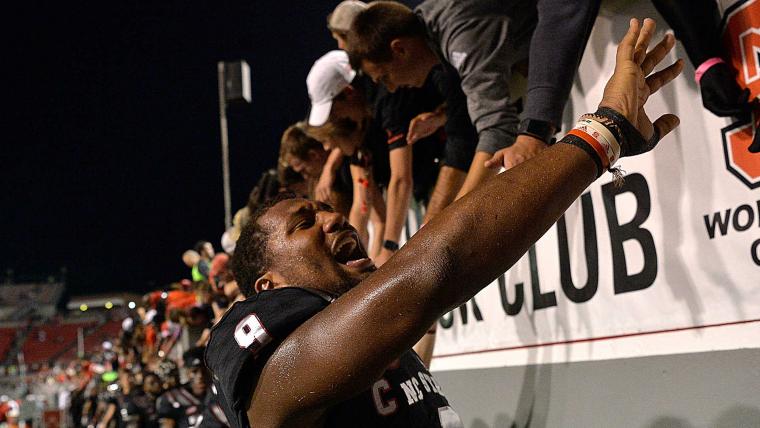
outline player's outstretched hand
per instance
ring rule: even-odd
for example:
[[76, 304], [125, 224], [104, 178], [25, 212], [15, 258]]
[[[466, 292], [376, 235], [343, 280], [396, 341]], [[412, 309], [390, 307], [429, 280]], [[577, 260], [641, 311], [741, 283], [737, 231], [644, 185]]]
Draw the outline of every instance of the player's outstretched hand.
[[654, 20], [646, 18], [641, 26], [637, 19], [631, 19], [628, 32], [620, 43], [617, 50], [615, 72], [606, 85], [599, 107], [611, 109], [622, 115], [643, 138], [625, 138], [621, 143], [621, 156], [631, 156], [651, 150], [661, 138], [678, 126], [679, 118], [672, 114], [666, 114], [651, 122], [643, 107], [650, 96], [679, 75], [683, 67], [682, 59], [657, 72], [653, 73], [654, 68], [663, 60], [674, 45], [675, 41], [672, 34], [668, 34], [652, 49], [647, 51], [655, 28]]

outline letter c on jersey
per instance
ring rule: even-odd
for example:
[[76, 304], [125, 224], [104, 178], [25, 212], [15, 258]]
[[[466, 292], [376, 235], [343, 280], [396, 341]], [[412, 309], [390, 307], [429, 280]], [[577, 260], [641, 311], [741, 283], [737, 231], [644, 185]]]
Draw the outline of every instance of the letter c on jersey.
[[374, 383], [372, 387], [372, 394], [375, 407], [378, 413], [382, 416], [388, 416], [394, 413], [398, 408], [398, 406], [395, 398], [385, 401], [382, 396], [391, 389], [389, 382], [384, 377]]

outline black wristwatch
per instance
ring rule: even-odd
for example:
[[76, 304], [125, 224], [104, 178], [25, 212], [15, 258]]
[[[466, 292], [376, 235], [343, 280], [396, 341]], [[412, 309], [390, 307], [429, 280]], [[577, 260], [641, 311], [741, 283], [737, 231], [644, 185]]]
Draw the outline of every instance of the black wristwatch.
[[538, 139], [539, 139], [549, 145], [553, 139], [554, 131], [554, 127], [550, 122], [534, 119], [523, 119], [518, 128], [518, 135], [529, 135]]
[[384, 240], [383, 243], [383, 248], [393, 251], [397, 251], [399, 249], [399, 245], [397, 242], [389, 240]]

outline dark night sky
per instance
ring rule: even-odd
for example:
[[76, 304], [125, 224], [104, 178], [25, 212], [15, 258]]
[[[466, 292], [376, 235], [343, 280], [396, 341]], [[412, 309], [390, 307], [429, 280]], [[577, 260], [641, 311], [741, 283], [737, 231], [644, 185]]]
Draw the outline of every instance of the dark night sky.
[[6, 29], [5, 70], [11, 70], [5, 104], [16, 112], [5, 116], [0, 165], [2, 176], [0, 203], [0, 276], [12, 267], [17, 278], [53, 274], [66, 265], [71, 294], [125, 290], [145, 291], [188, 275], [179, 254], [199, 239], [210, 239], [218, 249], [223, 227], [223, 208], [216, 77], [216, 61], [243, 58], [251, 65], [253, 104], [229, 110], [233, 209], [241, 206], [263, 170], [274, 165], [281, 132], [286, 126], [304, 116], [308, 100], [304, 80], [313, 61], [335, 45], [325, 27], [325, 16], [338, 2], [242, 1], [238, 2], [113, 1], [84, 6], [57, 2], [55, 6], [38, 6], [5, 14], [13, 23]]

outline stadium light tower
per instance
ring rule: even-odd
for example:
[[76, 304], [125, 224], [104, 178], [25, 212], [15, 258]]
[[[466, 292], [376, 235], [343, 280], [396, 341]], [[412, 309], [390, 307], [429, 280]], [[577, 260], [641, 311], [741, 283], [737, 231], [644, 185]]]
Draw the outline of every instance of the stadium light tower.
[[225, 215], [225, 229], [231, 228], [232, 224], [229, 167], [229, 151], [228, 132], [226, 112], [227, 105], [233, 103], [251, 103], [250, 69], [246, 61], [240, 60], [231, 62], [220, 61], [217, 63], [218, 81], [219, 108], [222, 152], [223, 182], [223, 188]]

